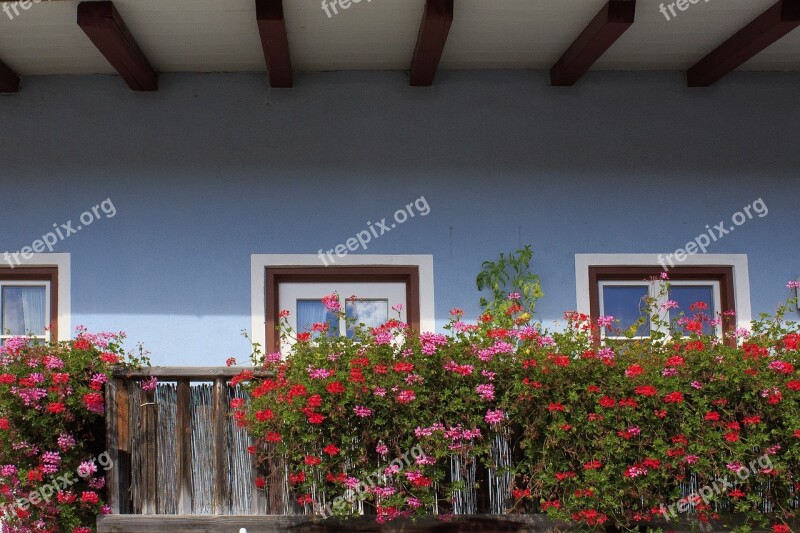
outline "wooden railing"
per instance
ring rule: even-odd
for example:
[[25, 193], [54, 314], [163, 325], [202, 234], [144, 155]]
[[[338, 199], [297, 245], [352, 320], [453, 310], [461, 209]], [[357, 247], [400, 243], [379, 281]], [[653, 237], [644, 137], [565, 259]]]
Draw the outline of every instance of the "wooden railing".
[[[235, 427], [229, 413], [229, 400], [238, 393], [230, 387], [228, 381], [242, 370], [226, 367], [154, 367], [135, 372], [117, 372], [107, 388], [106, 438], [108, 451], [114, 465], [108, 474], [108, 502], [114, 514], [174, 514], [181, 515], [204, 514], [222, 515], [237, 514], [265, 514], [269, 511], [265, 497], [254, 489], [254, 470], [251, 457], [247, 452], [243, 432]], [[136, 383], [156, 376], [160, 384], [157, 391], [145, 391]], [[242, 479], [234, 478], [237, 472]]]

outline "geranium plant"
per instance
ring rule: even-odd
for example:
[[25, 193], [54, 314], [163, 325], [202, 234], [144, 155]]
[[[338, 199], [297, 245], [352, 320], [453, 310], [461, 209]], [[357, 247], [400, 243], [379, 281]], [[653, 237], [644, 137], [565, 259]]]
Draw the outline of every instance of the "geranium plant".
[[[246, 370], [233, 381], [249, 389], [250, 400], [234, 399], [234, 416], [258, 442], [252, 449], [263, 468], [257, 486], [280, 485], [285, 462], [293, 500], [310, 514], [343, 516], [374, 513], [379, 521], [433, 514], [445, 518], [454, 511], [454, 495], [466, 485], [450, 473], [455, 463], [462, 469], [476, 461], [487, 468], [499, 468], [491, 445], [499, 438], [511, 449], [505, 512], [544, 513], [584, 527], [631, 526], [645, 522], [672, 522], [690, 515], [704, 522], [739, 514], [742, 530], [770, 523], [779, 533], [794, 516], [800, 463], [800, 383], [797, 374], [800, 340], [797, 324], [786, 320], [785, 305], [773, 317], [763, 316], [748, 330], [737, 330], [722, 338], [703, 334], [703, 323], [716, 326], [722, 317], [709, 316], [702, 303], [692, 306], [691, 315], [667, 322], [670, 300], [660, 309], [656, 298], [649, 300], [651, 317], [662, 333], [644, 339], [603, 340], [599, 331], [619, 327], [613, 317], [591, 317], [572, 312], [565, 314], [565, 327], [552, 332], [531, 321], [532, 306], [541, 288], [528, 270], [530, 256], [525, 249], [499, 263], [487, 262], [478, 282], [493, 293], [476, 323], [466, 323], [461, 309], [452, 309], [446, 334], [414, 332], [394, 318], [374, 329], [356, 325], [353, 338], [324, 336], [325, 324], [314, 325], [310, 333], [294, 333], [284, 320], [280, 335], [292, 345], [288, 354], [263, 354], [257, 345], [253, 354], [254, 370]], [[341, 316], [343, 301], [336, 293], [322, 300], [328, 310]], [[655, 279], [663, 291], [669, 292], [668, 279]]]
[[0, 506], [2, 515], [2, 531], [11, 533], [37, 531], [87, 533], [94, 530], [97, 515], [110, 512], [103, 499], [105, 483], [104, 471], [111, 467], [110, 459], [103, 446], [104, 386], [112, 376], [112, 367], [137, 368], [148, 362], [143, 350], [127, 355], [122, 348], [123, 333], [90, 333], [79, 326], [74, 340], [44, 344], [22, 337], [8, 339], [0, 348]]

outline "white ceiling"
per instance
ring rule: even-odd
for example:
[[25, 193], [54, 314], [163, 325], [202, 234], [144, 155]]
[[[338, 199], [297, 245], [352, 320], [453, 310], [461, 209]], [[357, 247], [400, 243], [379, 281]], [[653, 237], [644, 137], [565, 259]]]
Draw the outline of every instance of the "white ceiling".
[[[229, 72], [266, 70], [255, 18], [254, 0], [115, 0], [115, 5], [153, 67], [160, 72]], [[455, 0], [454, 20], [440, 66], [444, 69], [549, 69], [607, 0]], [[356, 70], [406, 70], [411, 60], [425, 0], [363, 0], [329, 18], [321, 8], [321, 0], [284, 0], [293, 69], [303, 71]], [[638, 0], [636, 22], [594, 66], [594, 70], [685, 70], [772, 4], [776, 0], [701, 0], [668, 22], [659, 9], [662, 0]], [[0, 10], [0, 59], [21, 75], [111, 73], [115, 72], [76, 24], [77, 0], [41, 1], [11, 20]], [[800, 70], [800, 30], [795, 31], [742, 66], [746, 70]]]

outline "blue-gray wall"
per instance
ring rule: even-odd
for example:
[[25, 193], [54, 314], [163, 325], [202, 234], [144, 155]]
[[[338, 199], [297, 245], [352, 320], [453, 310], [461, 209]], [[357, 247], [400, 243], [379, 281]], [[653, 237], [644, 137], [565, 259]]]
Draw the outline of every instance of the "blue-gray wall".
[[753, 313], [771, 310], [786, 297], [785, 281], [800, 277], [800, 199], [797, 186], [800, 169], [800, 74], [735, 73], [710, 89], [688, 89], [678, 73], [592, 73], [573, 88], [551, 88], [543, 72], [440, 72], [432, 89], [410, 88], [404, 73], [341, 73], [299, 74], [293, 91], [268, 90], [263, 75], [162, 75], [157, 94], [134, 94], [115, 76], [25, 78], [22, 93], [0, 98], [0, 250], [16, 250], [106, 198], [112, 198], [118, 215], [96, 222], [58, 245], [54, 251], [72, 253], [72, 322], [97, 330], [125, 330], [132, 341], [143, 341], [159, 364], [221, 364], [229, 355], [245, 359], [249, 348], [238, 332], [250, 326], [250, 254], [255, 253], [311, 253], [331, 247], [420, 196], [426, 197], [432, 212], [409, 221], [371, 244], [368, 253], [434, 255], [437, 319], [441, 324], [452, 306], [464, 306], [473, 317], [478, 311], [474, 279], [482, 261], [530, 242], [545, 294], [538, 317], [548, 323], [576, 305], [574, 254], [585, 252], [670, 252], [760, 197], [770, 210], [767, 217], [753, 219], [710, 247], [709, 253], [748, 253]]

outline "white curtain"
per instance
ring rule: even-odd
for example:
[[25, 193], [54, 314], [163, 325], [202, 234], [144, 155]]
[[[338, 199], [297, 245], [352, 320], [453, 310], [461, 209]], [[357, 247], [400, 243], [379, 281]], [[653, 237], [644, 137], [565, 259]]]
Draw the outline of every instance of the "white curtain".
[[40, 336], [44, 335], [47, 322], [46, 311], [46, 292], [45, 287], [3, 287], [3, 320], [2, 328], [4, 333], [9, 332], [13, 335], [25, 335], [29, 333]]

